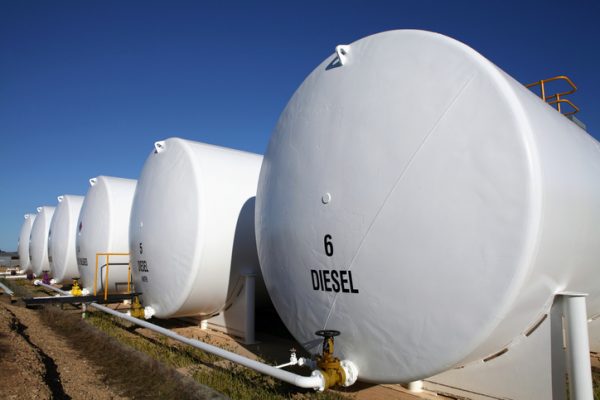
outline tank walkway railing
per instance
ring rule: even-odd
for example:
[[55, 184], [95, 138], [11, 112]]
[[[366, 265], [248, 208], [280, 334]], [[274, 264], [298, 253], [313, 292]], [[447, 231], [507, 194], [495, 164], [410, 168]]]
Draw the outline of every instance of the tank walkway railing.
[[[557, 109], [557, 111], [566, 116], [573, 115], [581, 110], [569, 100], [564, 98], [564, 97], [572, 94], [576, 92], [577, 88], [569, 77], [561, 75], [546, 79], [544, 79], [524, 86], [530, 89], [539, 86], [540, 90], [539, 96], [546, 102]], [[564, 81], [572, 88], [566, 91], [555, 93], [551, 95], [547, 95], [546, 90], [547, 92], [546, 84], [555, 81]], [[568, 112], [564, 112], [562, 108], [565, 104], [571, 107], [572, 110]]]
[[127, 284], [127, 293], [131, 293], [131, 262], [129, 261], [126, 263], [110, 263], [110, 256], [129, 256], [131, 253], [105, 253], [96, 253], [95, 266], [95, 270], [93, 290], [93, 295], [96, 296], [97, 294], [97, 285], [98, 277], [99, 263], [100, 257], [106, 257], [106, 263], [101, 267], [106, 267], [104, 283], [103, 287], [104, 291], [104, 296], [105, 302], [108, 298], [108, 289], [109, 265], [128, 265]]

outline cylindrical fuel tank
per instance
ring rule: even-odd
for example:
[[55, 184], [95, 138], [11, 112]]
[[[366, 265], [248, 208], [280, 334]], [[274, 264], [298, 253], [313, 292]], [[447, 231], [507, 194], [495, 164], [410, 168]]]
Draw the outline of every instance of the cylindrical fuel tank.
[[48, 242], [49, 265], [51, 274], [53, 278], [56, 282], [60, 282], [80, 276], [77, 265], [76, 246], [76, 242], [77, 224], [84, 197], [72, 195], [64, 195], [58, 197], [58, 205], [54, 213], [50, 227]]
[[[136, 191], [130, 223], [130, 246], [133, 274], [136, 291], [142, 292], [143, 305], [153, 307], [156, 317], [164, 318], [177, 316], [208, 315], [220, 312], [232, 302], [243, 286], [243, 274], [259, 272], [254, 231], [254, 217], [255, 197], [262, 156], [254, 154], [177, 138], [171, 138], [156, 143], [142, 170]], [[263, 282], [259, 275], [257, 281]]]
[[[99, 256], [96, 269], [96, 257], [98, 253], [117, 253], [126, 254], [130, 251], [128, 247], [129, 221], [136, 184], [136, 180], [104, 176], [90, 179], [90, 187], [84, 199], [77, 224], [76, 251], [78, 268], [83, 288], [92, 293], [96, 279], [96, 290], [104, 289], [106, 268], [106, 256]], [[112, 292], [127, 291], [129, 255], [111, 255], [109, 259], [109, 268], [108, 291]]]
[[49, 271], [48, 246], [48, 235], [52, 218], [56, 207], [47, 206], [37, 207], [38, 213], [32, 226], [30, 235], [29, 250], [32, 271], [35, 276], [40, 277], [44, 271]]
[[293, 96], [278, 121], [264, 159], [257, 194], [256, 224], [259, 258], [267, 289], [286, 326], [300, 343], [312, 342], [318, 329], [340, 330], [335, 349], [338, 357], [356, 362], [362, 380], [377, 382], [409, 382], [484, 358], [513, 345], [546, 314], [557, 292], [586, 292], [589, 315], [600, 313], [599, 278], [600, 238], [600, 147], [596, 140], [477, 52], [456, 40], [430, 32], [407, 30], [375, 34], [338, 49], [310, 74]]
[[28, 273], [33, 271], [32, 270], [29, 250], [30, 244], [30, 236], [33, 224], [36, 218], [36, 214], [24, 214], [24, 221], [20, 233], [18, 244], [18, 251], [20, 263], [20, 269]]

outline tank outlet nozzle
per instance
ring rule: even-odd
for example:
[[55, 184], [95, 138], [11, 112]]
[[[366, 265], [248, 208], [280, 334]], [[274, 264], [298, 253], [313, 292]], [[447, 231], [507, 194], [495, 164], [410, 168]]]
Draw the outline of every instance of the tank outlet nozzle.
[[97, 178], [92, 178], [89, 180], [90, 186], [94, 186], [97, 182]]
[[348, 55], [350, 52], [350, 46], [348, 45], [337, 45], [335, 49], [337, 56], [339, 61], [342, 66], [346, 64], [348, 60]]
[[37, 212], [40, 213], [43, 209], [43, 207], [37, 207]]
[[144, 319], [150, 319], [155, 315], [156, 311], [150, 306], [146, 306], [144, 309]]
[[25, 214], [24, 217], [25, 219], [29, 219], [30, 218], [30, 214]]
[[62, 196], [58, 196], [57, 198], [58, 202], [62, 202], [64, 200], [64, 196], [60, 195]]

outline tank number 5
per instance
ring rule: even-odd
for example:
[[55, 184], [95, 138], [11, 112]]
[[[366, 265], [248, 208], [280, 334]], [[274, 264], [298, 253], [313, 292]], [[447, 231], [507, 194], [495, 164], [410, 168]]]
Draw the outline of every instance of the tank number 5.
[[333, 255], [333, 249], [332, 236], [328, 234], [324, 236], [324, 242], [325, 254], [330, 257]]

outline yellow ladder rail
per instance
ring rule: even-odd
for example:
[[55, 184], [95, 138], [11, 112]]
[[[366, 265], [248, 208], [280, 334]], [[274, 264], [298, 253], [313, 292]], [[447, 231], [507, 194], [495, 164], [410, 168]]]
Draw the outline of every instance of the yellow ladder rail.
[[[97, 283], [98, 277], [99, 259], [102, 255], [106, 257], [106, 267], [104, 285], [104, 300], [106, 301], [108, 297], [108, 281], [110, 261], [110, 256], [129, 256], [131, 253], [117, 253], [106, 252], [102, 253], [96, 253], [95, 266], [95, 271], [93, 291], [95, 297], [97, 294]], [[129, 260], [128, 264], [127, 287], [127, 293], [131, 293], [131, 263]]]
[[[568, 76], [560, 75], [551, 78], [545, 79], [529, 84], [525, 85], [528, 88], [532, 88], [538, 86], [540, 87], [540, 96], [542, 100], [555, 107], [557, 111], [566, 116], [575, 114], [581, 110], [569, 100], [562, 97], [570, 95], [576, 92], [577, 88], [576, 86]], [[564, 81], [572, 88], [562, 92], [555, 93], [551, 95], [547, 95], [546, 90], [547, 92], [546, 84], [555, 81]], [[563, 112], [562, 107], [563, 103], [569, 105], [573, 110], [569, 112]]]

